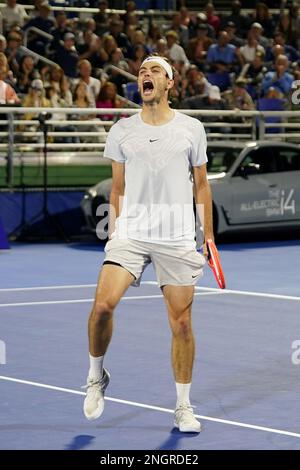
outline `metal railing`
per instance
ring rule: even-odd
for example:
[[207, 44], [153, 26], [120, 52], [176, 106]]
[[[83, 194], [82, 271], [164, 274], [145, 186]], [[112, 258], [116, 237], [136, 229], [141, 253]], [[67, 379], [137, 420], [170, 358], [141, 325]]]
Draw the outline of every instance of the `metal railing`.
[[53, 61], [31, 50], [24, 46], [20, 46], [20, 50], [22, 50], [23, 51], [25, 55], [29, 55], [31, 56], [38, 61], [40, 60], [40, 61], [45, 63], [51, 66], [55, 67], [59, 67], [59, 65]]
[[28, 37], [31, 32], [33, 32], [40, 36], [45, 38], [51, 41], [54, 37], [50, 34], [36, 27], [32, 26], [25, 30], [23, 39], [23, 43], [25, 47], [27, 47], [28, 41]]
[[[99, 8], [80, 7], [76, 7], [72, 6], [68, 7], [64, 6], [51, 6], [51, 11], [63, 11], [71, 13], [85, 13], [89, 14], [94, 13], [99, 13]], [[145, 10], [137, 10], [137, 14], [142, 17], [143, 16], [161, 16], [162, 14], [168, 16], [172, 16], [176, 10], [176, 4], [175, 0], [174, 0], [174, 4], [173, 9], [159, 10], [151, 10], [153, 9]], [[122, 15], [126, 13], [126, 9], [110, 9], [106, 9], [106, 13], [112, 14], [116, 13]], [[26, 10], [30, 11], [34, 9], [34, 5], [21, 4]], [[0, 3], [0, 10], [7, 5], [4, 3]]]
[[[13, 176], [13, 169], [18, 163], [21, 156], [25, 158], [27, 164], [35, 164], [40, 156], [44, 145], [38, 114], [47, 112], [56, 116], [63, 112], [62, 119], [49, 119], [48, 124], [48, 140], [47, 144], [49, 157], [48, 162], [50, 166], [60, 164], [86, 165], [98, 163], [104, 149], [107, 135], [110, 128], [118, 118], [135, 114], [139, 110], [131, 108], [113, 109], [89, 108], [85, 109], [71, 108], [33, 108], [11, 107], [0, 107], [0, 166], [7, 166], [7, 184], [12, 186]], [[263, 140], [275, 140], [300, 142], [300, 111], [278, 111], [267, 112], [251, 111], [179, 110], [183, 113], [200, 118], [206, 129], [208, 140], [231, 140], [240, 141]], [[276, 117], [281, 122], [267, 122], [270, 117]], [[288, 118], [299, 119], [299, 122], [288, 122]], [[32, 114], [32, 119], [25, 119], [24, 115]]]
[[[96, 13], [100, 10], [98, 8], [80, 7], [76, 7], [72, 6], [68, 7], [64, 6], [51, 6], [51, 11], [61, 11], [83, 13]], [[150, 15], [158, 16], [162, 15], [172, 16], [176, 10], [176, 0], [173, 3], [173, 9], [163, 10], [138, 10], [137, 13], [141, 16], [152, 16]], [[283, 12], [288, 12], [287, 8], [279, 9], [281, 8], [270, 8], [269, 10], [271, 14], [277, 14]], [[125, 14], [125, 9], [107, 9], [106, 12], [111, 13]], [[251, 8], [242, 8], [242, 13], [249, 14], [253, 13], [255, 7]], [[217, 11], [218, 14], [227, 14], [230, 8], [218, 8]], [[29, 11], [34, 9], [34, 5], [21, 4], [27, 10]], [[7, 5], [4, 3], [0, 3], [0, 9]], [[199, 3], [199, 9], [197, 9], [197, 12], [202, 10], [200, 2]], [[189, 10], [193, 13], [196, 10]]]

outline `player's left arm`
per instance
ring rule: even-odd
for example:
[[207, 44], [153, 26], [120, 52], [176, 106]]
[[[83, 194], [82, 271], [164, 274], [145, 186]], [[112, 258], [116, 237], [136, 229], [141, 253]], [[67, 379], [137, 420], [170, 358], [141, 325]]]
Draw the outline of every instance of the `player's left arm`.
[[203, 228], [204, 234], [204, 241], [203, 252], [206, 257], [207, 253], [206, 241], [211, 238], [214, 242], [213, 222], [212, 205], [212, 198], [211, 189], [207, 177], [206, 164], [201, 165], [193, 167], [194, 192], [194, 196], [196, 205], [197, 212], [199, 216]]

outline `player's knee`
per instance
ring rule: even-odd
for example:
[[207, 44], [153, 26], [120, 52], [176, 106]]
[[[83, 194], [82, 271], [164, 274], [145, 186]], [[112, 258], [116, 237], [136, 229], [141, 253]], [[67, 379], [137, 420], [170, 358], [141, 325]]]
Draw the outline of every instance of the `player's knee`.
[[95, 302], [92, 312], [92, 318], [96, 323], [101, 322], [109, 320], [112, 316], [113, 315], [114, 307], [110, 302], [106, 301], [98, 301], [100, 302]]
[[180, 337], [184, 339], [188, 339], [192, 334], [192, 330], [191, 319], [189, 315], [180, 315], [173, 323], [173, 331], [175, 335]]

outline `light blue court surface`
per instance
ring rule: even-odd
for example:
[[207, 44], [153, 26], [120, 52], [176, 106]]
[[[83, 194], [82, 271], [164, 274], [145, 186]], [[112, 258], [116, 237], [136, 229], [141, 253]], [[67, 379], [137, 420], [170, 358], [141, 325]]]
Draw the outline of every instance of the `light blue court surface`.
[[102, 450], [125, 449], [300, 449], [300, 289], [299, 284], [300, 262], [300, 241], [269, 242], [219, 245], [228, 291], [219, 291], [208, 267], [196, 293], [193, 317], [197, 348], [192, 391], [192, 400], [204, 428], [200, 435], [182, 434], [173, 429], [173, 410], [175, 402], [175, 389], [170, 366], [170, 333], [161, 293], [155, 284], [155, 276], [151, 267], [145, 271], [142, 287], [129, 289], [116, 312], [114, 336], [106, 360], [111, 377], [104, 414], [99, 421], [87, 422], [82, 413], [83, 391], [80, 386], [85, 384], [88, 365], [86, 325], [103, 253], [103, 246], [78, 244], [13, 245], [10, 251], [0, 253], [0, 364], [0, 385], [1, 389], [0, 412], [0, 449], [93, 449]]

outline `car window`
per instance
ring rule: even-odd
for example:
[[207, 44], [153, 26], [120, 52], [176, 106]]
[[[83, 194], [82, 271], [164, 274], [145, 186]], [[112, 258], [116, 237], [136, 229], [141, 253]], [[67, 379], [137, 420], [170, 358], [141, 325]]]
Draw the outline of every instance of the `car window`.
[[208, 173], [216, 173], [227, 172], [230, 168], [239, 155], [241, 150], [239, 149], [235, 149], [220, 147], [207, 147], [207, 158], [208, 156], [207, 169]]
[[300, 171], [300, 150], [281, 147], [280, 149], [279, 147], [279, 161], [280, 171]]
[[241, 163], [240, 167], [253, 170], [251, 173], [256, 174], [260, 174], [273, 173], [279, 171], [281, 171], [278, 165], [278, 152], [276, 147], [262, 147], [250, 151]]

